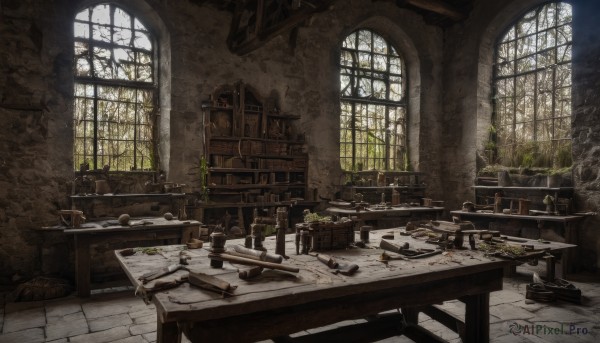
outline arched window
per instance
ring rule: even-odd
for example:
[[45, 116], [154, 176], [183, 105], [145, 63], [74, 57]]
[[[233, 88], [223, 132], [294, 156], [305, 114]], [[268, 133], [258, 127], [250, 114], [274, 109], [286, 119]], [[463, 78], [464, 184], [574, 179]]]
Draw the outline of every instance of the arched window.
[[371, 30], [361, 29], [349, 34], [342, 43], [340, 61], [340, 104], [341, 108], [340, 125], [340, 160], [342, 169], [348, 171], [373, 169], [382, 170], [405, 170], [407, 165], [406, 132], [406, 83], [404, 63], [396, 49], [381, 36]]
[[527, 167], [566, 167], [572, 164], [571, 145], [571, 101], [572, 9], [570, 4], [558, 2], [551, 2], [533, 9], [520, 18], [496, 43], [493, 85], [494, 85], [494, 116], [495, 129], [490, 130], [495, 135], [497, 152], [496, 161], [506, 166]]
[[77, 14], [74, 21], [74, 72], [75, 76], [74, 99], [74, 166], [77, 170], [81, 164], [89, 163], [91, 169], [97, 169], [109, 164], [112, 170], [147, 170], [156, 168], [154, 136], [155, 112], [157, 107], [156, 62], [154, 38], [146, 28], [136, 17], [113, 4], [99, 4], [85, 9]]

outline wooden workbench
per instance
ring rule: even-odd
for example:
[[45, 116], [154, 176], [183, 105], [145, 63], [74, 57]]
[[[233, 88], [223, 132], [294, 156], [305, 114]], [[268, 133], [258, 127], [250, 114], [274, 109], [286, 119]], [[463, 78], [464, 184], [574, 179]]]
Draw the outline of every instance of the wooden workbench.
[[439, 220], [445, 209], [444, 207], [407, 206], [395, 206], [388, 208], [369, 207], [365, 209], [358, 210], [350, 208], [334, 207], [325, 208], [326, 213], [343, 217], [356, 217], [361, 224], [372, 224], [377, 229], [389, 228], [382, 224], [387, 220], [395, 220], [394, 227], [405, 225], [409, 220]]
[[[179, 342], [182, 332], [193, 342], [248, 342], [277, 337], [349, 319], [362, 318], [388, 310], [402, 308], [404, 317], [413, 328], [416, 324], [418, 312], [430, 305], [453, 299], [459, 299], [466, 303], [465, 323], [447, 313], [439, 316], [426, 311], [459, 332], [464, 342], [489, 342], [489, 293], [502, 288], [503, 269], [512, 262], [500, 259], [491, 259], [470, 250], [460, 250], [421, 259], [389, 261], [387, 265], [379, 261], [382, 250], [378, 248], [381, 235], [391, 230], [372, 231], [367, 248], [355, 248], [325, 252], [336, 257], [340, 263], [356, 263], [360, 268], [353, 276], [335, 275], [312, 255], [296, 255], [294, 235], [286, 236], [286, 253], [290, 258], [282, 263], [300, 268], [300, 273], [266, 270], [255, 279], [243, 280], [238, 278], [238, 270], [247, 267], [226, 262], [222, 268], [209, 268], [208, 250], [194, 248], [188, 269], [216, 276], [238, 287], [234, 292], [234, 296], [223, 298], [218, 294], [202, 290], [187, 283], [165, 291], [158, 292], [151, 297], [157, 308], [157, 342]], [[162, 256], [137, 253], [131, 256], [123, 256], [116, 250], [116, 256], [135, 287], [142, 286], [138, 278], [149, 271], [177, 263], [182, 246], [163, 246]], [[396, 243], [407, 242], [414, 248], [433, 248], [430, 244], [399, 234], [400, 229], [393, 229]], [[158, 280], [171, 281], [186, 275], [186, 271], [180, 270]], [[274, 252], [274, 237], [267, 237], [264, 245], [270, 252]], [[384, 330], [368, 331], [375, 338], [383, 339]], [[242, 239], [226, 242], [226, 246], [243, 243]], [[145, 287], [152, 287], [156, 281], [151, 281]], [[395, 328], [401, 327], [399, 321]]]
[[[560, 235], [564, 238], [564, 242], [575, 246], [579, 244], [576, 230], [579, 222], [583, 220], [585, 216], [577, 215], [568, 215], [564, 216], [558, 215], [525, 215], [483, 212], [471, 212], [457, 210], [449, 212], [454, 216], [462, 220], [468, 220], [473, 222], [477, 228], [484, 229], [489, 229], [489, 222], [500, 221], [512, 221], [536, 223], [538, 230], [538, 237], [532, 237], [537, 239], [542, 238], [541, 230], [545, 223], [555, 223], [559, 225], [561, 229]], [[563, 278], [569, 272], [574, 271], [578, 260], [576, 257], [575, 252], [571, 250], [567, 250], [561, 257], [561, 271]]]
[[[200, 222], [193, 220], [187, 220], [183, 221], [175, 220], [167, 220], [161, 217], [155, 218], [143, 218], [147, 223], [131, 226], [123, 226], [116, 223], [116, 220], [109, 220], [99, 221], [82, 224], [80, 229], [71, 229], [63, 226], [49, 227], [44, 229], [49, 230], [62, 230], [65, 234], [74, 236], [75, 250], [76, 262], [75, 260], [76, 283], [78, 296], [85, 297], [90, 296], [91, 286], [90, 280], [91, 268], [91, 261], [90, 248], [91, 244], [101, 244], [117, 240], [122, 242], [176, 239], [182, 244], [187, 242], [191, 238], [196, 238], [199, 236]], [[132, 218], [130, 223], [138, 222], [143, 219]]]

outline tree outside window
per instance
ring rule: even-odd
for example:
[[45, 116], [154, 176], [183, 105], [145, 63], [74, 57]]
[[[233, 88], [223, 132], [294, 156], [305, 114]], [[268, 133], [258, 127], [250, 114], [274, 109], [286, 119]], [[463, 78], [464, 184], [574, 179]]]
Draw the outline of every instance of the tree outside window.
[[89, 163], [90, 168], [98, 169], [108, 164], [112, 170], [152, 170], [156, 168], [156, 153], [154, 141], [154, 130], [157, 92], [155, 72], [155, 55], [153, 37], [143, 24], [135, 17], [113, 4], [101, 4], [84, 9], [76, 15], [74, 22], [74, 70], [75, 74], [74, 101], [74, 168], [78, 170], [81, 164]]
[[404, 61], [393, 46], [380, 35], [370, 30], [360, 29], [347, 36], [342, 43], [340, 59], [340, 105], [341, 109], [340, 122], [340, 159], [342, 170], [351, 171], [374, 169], [379, 170], [406, 170], [408, 164], [406, 142], [406, 82]]
[[515, 167], [553, 167], [558, 168], [572, 166], [571, 145], [571, 101], [572, 9], [570, 4], [559, 2], [551, 2], [533, 9], [520, 18], [497, 42], [495, 52], [494, 83], [494, 126], [490, 129], [493, 138], [486, 148], [494, 160], [489, 162]]

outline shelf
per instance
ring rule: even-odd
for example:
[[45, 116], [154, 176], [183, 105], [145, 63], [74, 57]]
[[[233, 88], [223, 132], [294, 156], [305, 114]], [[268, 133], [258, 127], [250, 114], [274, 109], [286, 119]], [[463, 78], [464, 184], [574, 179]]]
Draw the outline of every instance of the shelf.
[[223, 185], [210, 185], [206, 188], [213, 189], [237, 189], [241, 190], [248, 189], [263, 189], [274, 188], [287, 187], [291, 187], [295, 188], [300, 187], [304, 188], [307, 185], [304, 183], [278, 183], [274, 184], [245, 184]]
[[303, 169], [285, 169], [281, 168], [267, 169], [241, 168], [233, 168], [215, 167], [213, 168], [208, 168], [209, 172], [218, 173], [253, 173], [257, 172], [262, 173], [268, 173], [272, 172], [277, 173], [288, 173], [286, 172], [295, 173], [302, 173], [306, 171]]
[[186, 195], [185, 193], [153, 193], [119, 194], [112, 194], [108, 193], [103, 195], [96, 194], [84, 195], [71, 195], [70, 198], [75, 200], [84, 199], [100, 199], [125, 198], [148, 197], [152, 198], [155, 197], [157, 198], [164, 197], [184, 198]]
[[255, 141], [271, 143], [275, 143], [296, 144], [305, 144], [305, 141], [291, 140], [273, 139], [269, 138], [251, 137], [246, 137], [226, 136], [211, 136], [209, 140], [229, 141], [234, 142], [239, 142], [240, 140], [245, 141]]
[[366, 190], [389, 189], [424, 189], [427, 187], [424, 185], [401, 185], [397, 186], [343, 186], [346, 187], [361, 190], [363, 189]]
[[561, 215], [523, 215], [513, 214], [493, 213], [471, 212], [457, 210], [449, 212], [452, 215], [471, 217], [493, 218], [504, 219], [517, 219], [537, 221], [547, 221], [562, 222], [577, 221], [583, 219], [583, 216], [577, 215], [559, 216]]
[[477, 185], [473, 185], [475, 186], [470, 186], [474, 189], [489, 189], [493, 190], [494, 189], [517, 190], [521, 190], [544, 191], [572, 191], [575, 189], [572, 187], [558, 187], [554, 188], [544, 187], [536, 187], [514, 186], [491, 186]]
[[195, 206], [198, 208], [203, 208], [207, 209], [214, 208], [240, 208], [263, 207], [290, 206], [315, 206], [319, 204], [319, 202], [314, 201], [298, 200], [293, 201], [267, 202], [257, 203], [259, 202], [251, 203], [229, 203], [225, 202], [213, 203], [200, 203]]
[[423, 176], [424, 174], [423, 172], [409, 171], [388, 171], [368, 170], [364, 170], [360, 171], [344, 171], [345, 174], [351, 174], [366, 175], [377, 174], [381, 172], [387, 176], [388, 175], [409, 176], [414, 175], [419, 176]]
[[[279, 111], [277, 96], [262, 97], [252, 86], [239, 82], [232, 86], [226, 85], [218, 88], [209, 98], [224, 100], [230, 105], [232, 112], [223, 113], [220, 107], [208, 102], [203, 106], [206, 142], [206, 157], [211, 165], [208, 169], [206, 177], [211, 203], [199, 205], [202, 217], [208, 222], [216, 223], [222, 220], [222, 211], [213, 210], [225, 207], [292, 206], [294, 202], [254, 202], [256, 198], [272, 200], [281, 199], [303, 199], [309, 195], [308, 184], [308, 154], [304, 151], [305, 140], [303, 134], [296, 134], [294, 123], [301, 116]], [[252, 214], [246, 213], [237, 219], [242, 225], [252, 221]], [[306, 206], [319, 204], [303, 202]], [[279, 197], [268, 198], [264, 195], [274, 195]], [[242, 203], [242, 201], [254, 201], [250, 203]]]
[[281, 114], [267, 113], [267, 116], [271, 118], [275, 118], [287, 120], [297, 120], [301, 118], [301, 116], [297, 115], [285, 114]]

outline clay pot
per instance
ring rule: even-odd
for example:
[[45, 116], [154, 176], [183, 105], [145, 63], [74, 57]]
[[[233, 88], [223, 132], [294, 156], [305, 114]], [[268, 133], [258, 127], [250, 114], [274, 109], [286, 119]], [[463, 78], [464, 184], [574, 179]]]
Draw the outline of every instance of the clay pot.
[[108, 180], [96, 180], [95, 183], [95, 193], [101, 195], [105, 194], [110, 193], [110, 187], [107, 181]]
[[59, 214], [61, 222], [67, 226], [74, 229], [80, 229], [81, 224], [85, 223], [85, 217], [82, 211], [78, 210], [59, 210]]

